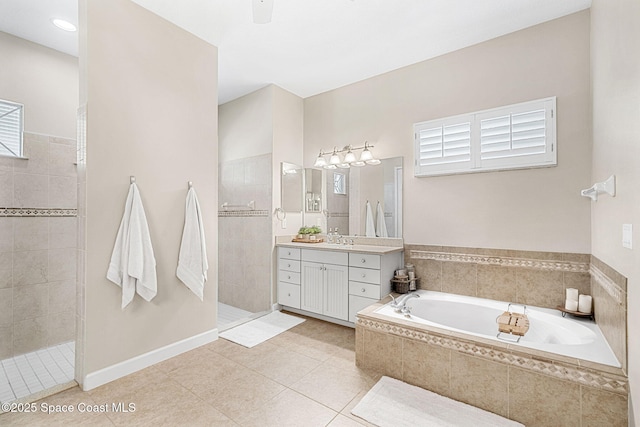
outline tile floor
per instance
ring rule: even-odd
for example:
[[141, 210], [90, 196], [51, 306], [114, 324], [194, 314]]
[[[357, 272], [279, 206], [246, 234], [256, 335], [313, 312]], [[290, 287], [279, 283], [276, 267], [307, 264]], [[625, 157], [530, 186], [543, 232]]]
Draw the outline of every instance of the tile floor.
[[55, 386], [73, 381], [74, 377], [75, 342], [69, 342], [0, 361], [0, 402], [8, 402], [19, 399]]
[[[77, 387], [36, 402], [38, 413], [13, 413], [0, 415], [0, 425], [51, 426], [55, 425], [128, 426], [302, 426], [308, 427], [321, 426], [342, 427], [368, 425], [363, 421], [351, 415], [350, 410], [380, 378], [379, 374], [357, 368], [355, 364], [355, 329], [307, 318], [305, 322], [266, 342], [249, 349], [222, 339], [85, 393]], [[46, 414], [41, 411], [43, 402], [47, 405], [70, 405], [76, 409], [73, 413]], [[77, 409], [106, 404], [110, 412], [90, 412], [79, 413]], [[135, 405], [135, 412], [114, 412], [111, 405], [121, 403], [127, 408], [130, 403]]]

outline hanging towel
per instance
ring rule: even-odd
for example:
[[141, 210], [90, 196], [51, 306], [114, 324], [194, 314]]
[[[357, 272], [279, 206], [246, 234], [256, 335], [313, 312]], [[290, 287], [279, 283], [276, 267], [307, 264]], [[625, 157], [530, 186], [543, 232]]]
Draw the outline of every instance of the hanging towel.
[[135, 183], [131, 183], [126, 201], [124, 213], [118, 231], [107, 274], [107, 278], [122, 288], [122, 305], [123, 309], [132, 301], [136, 293], [147, 301], [153, 299], [157, 292], [156, 263], [152, 246], [147, 222], [139, 191]]
[[384, 212], [379, 201], [378, 200], [377, 207], [376, 230], [377, 237], [388, 237], [388, 235], [385, 220]]
[[368, 237], [376, 237], [376, 235], [373, 215], [371, 206], [368, 200], [366, 203], [366, 208], [365, 231], [365, 236]]
[[202, 302], [204, 285], [207, 279], [208, 264], [207, 259], [203, 220], [198, 200], [194, 188], [190, 188], [187, 194], [185, 214], [185, 220], [176, 275]]

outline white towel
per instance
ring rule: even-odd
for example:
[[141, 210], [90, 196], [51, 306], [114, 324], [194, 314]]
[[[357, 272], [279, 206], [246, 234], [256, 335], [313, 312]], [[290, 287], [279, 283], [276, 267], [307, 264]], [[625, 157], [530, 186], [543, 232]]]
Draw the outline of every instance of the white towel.
[[379, 201], [378, 200], [377, 207], [376, 229], [376, 233], [377, 237], [388, 237], [388, 234], [386, 226], [384, 212]]
[[198, 200], [194, 188], [192, 188], [187, 192], [185, 215], [185, 220], [176, 275], [202, 302], [204, 285], [207, 279], [208, 262], [207, 259], [203, 220]]
[[368, 237], [376, 237], [376, 235], [373, 215], [371, 206], [368, 200], [366, 203], [366, 208], [365, 231], [365, 236]]
[[122, 288], [122, 305], [123, 309], [132, 301], [136, 293], [147, 301], [153, 299], [157, 293], [156, 263], [152, 246], [147, 222], [139, 191], [135, 183], [131, 183], [126, 201], [124, 213], [118, 231], [107, 274], [107, 278]]

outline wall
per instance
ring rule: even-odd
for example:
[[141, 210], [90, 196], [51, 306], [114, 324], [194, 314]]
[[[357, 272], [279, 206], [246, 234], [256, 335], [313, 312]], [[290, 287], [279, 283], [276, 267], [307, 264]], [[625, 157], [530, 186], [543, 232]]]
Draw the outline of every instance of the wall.
[[2, 67], [0, 67], [0, 98], [24, 104], [24, 127], [26, 131], [36, 133], [74, 139], [76, 138], [76, 111], [78, 107], [78, 58], [53, 50], [0, 31], [0, 52], [2, 52]]
[[[24, 132], [24, 154], [29, 159], [0, 158], [0, 359], [6, 358], [30, 352], [68, 341], [73, 341], [75, 337], [76, 245], [76, 140], [35, 134]], [[67, 116], [67, 122], [74, 122], [74, 116]]]
[[[589, 11], [584, 11], [542, 24], [338, 89], [305, 99], [305, 166], [311, 166], [320, 148], [330, 149], [334, 142], [360, 144], [366, 140], [375, 145], [373, 152], [379, 159], [404, 155], [404, 242], [439, 245], [586, 253], [590, 252], [590, 226], [589, 201], [578, 194], [580, 190], [591, 185], [591, 150], [589, 68]], [[558, 108], [558, 166], [553, 168], [422, 178], [413, 178], [413, 123], [556, 95]]]
[[[79, 266], [84, 304], [79, 313], [80, 337], [78, 352], [83, 361], [83, 372], [78, 379], [87, 383], [103, 373], [102, 369], [126, 361], [130, 362], [127, 369], [111, 371], [110, 379], [145, 366], [150, 359], [131, 359], [204, 334], [215, 337], [217, 303], [217, 167], [218, 161], [217, 112], [217, 48], [199, 39], [127, 0], [100, 2], [80, 1], [81, 106], [86, 103], [86, 177], [80, 177], [80, 209], [86, 212], [86, 228], [82, 227]], [[157, 263], [158, 294], [150, 303], [137, 296], [126, 309], [121, 309], [121, 289], [105, 277], [128, 190], [130, 175], [135, 175], [146, 213]], [[203, 216], [208, 253], [209, 273], [202, 302], [175, 276], [184, 220], [185, 199], [188, 181], [192, 181], [197, 192]]]
[[[603, 196], [591, 205], [592, 220], [591, 225], [593, 255], [627, 277], [627, 288], [628, 370], [630, 385], [630, 425], [640, 425], [640, 336], [636, 329], [640, 323], [640, 241], [638, 237], [640, 225], [640, 198], [638, 190], [640, 183], [640, 98], [640, 58], [637, 54], [637, 42], [640, 38], [640, 3], [634, 0], [594, 0], [591, 9], [591, 58], [593, 106], [593, 181], [605, 180], [610, 174], [615, 174], [617, 182], [616, 194], [614, 198]], [[622, 223], [634, 224], [633, 250], [621, 247]]]

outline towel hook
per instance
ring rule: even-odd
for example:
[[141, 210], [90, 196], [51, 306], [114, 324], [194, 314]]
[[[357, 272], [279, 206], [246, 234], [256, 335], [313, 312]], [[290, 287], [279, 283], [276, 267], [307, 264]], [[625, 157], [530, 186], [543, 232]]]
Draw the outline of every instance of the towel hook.
[[136, 181], [136, 177], [134, 176], [130, 176], [130, 184], [134, 184]]
[[188, 181], [188, 189], [191, 189], [193, 187], [193, 183], [192, 181]]

